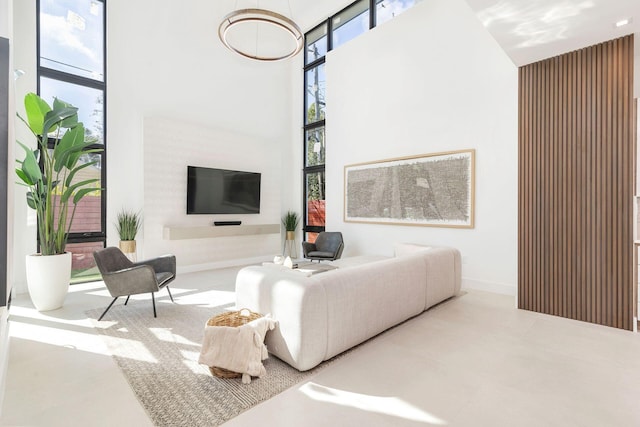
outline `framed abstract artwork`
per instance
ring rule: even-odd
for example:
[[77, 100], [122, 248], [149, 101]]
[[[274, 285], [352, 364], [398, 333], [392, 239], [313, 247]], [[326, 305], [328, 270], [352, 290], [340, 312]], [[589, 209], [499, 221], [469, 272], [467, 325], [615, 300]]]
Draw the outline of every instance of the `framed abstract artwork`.
[[475, 149], [464, 150], [390, 159], [344, 166], [345, 193], [344, 204], [344, 221], [353, 222], [465, 228], [474, 228], [475, 164]]

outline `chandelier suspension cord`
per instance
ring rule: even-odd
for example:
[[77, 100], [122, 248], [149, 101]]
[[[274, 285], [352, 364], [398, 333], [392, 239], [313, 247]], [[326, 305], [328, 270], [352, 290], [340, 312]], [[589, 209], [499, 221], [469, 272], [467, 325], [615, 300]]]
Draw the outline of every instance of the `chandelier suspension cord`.
[[[255, 52], [254, 56], [256, 57], [260, 56], [258, 54], [258, 45], [259, 33], [260, 25], [257, 21], [255, 24], [256, 31], [255, 46]], [[259, 0], [256, 0], [256, 5], [257, 9], [260, 9]]]
[[290, 16], [293, 21], [294, 19], [294, 18], [291, 7], [290, 0], [287, 0], [289, 12], [289, 16]]

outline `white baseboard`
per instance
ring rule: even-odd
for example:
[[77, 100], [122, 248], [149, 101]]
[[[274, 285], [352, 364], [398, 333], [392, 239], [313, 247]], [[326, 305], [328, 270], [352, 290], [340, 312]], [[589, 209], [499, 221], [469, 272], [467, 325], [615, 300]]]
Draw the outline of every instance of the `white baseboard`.
[[0, 418], [2, 414], [2, 404], [4, 397], [7, 374], [9, 353], [9, 324], [8, 320], [9, 314], [9, 310], [5, 307], [0, 307]]
[[21, 294], [25, 294], [28, 293], [28, 286], [26, 282], [26, 281], [22, 282], [13, 282], [13, 283], [11, 287], [11, 291], [14, 296]]
[[476, 279], [462, 278], [462, 289], [472, 289], [495, 293], [505, 295], [516, 296], [517, 292], [517, 287], [514, 285], [492, 282], [477, 280]]
[[177, 267], [177, 273], [188, 273], [209, 270], [240, 266], [254, 264], [258, 264], [265, 262], [272, 261], [274, 255], [266, 255], [250, 258], [228, 260], [209, 263], [199, 264]]

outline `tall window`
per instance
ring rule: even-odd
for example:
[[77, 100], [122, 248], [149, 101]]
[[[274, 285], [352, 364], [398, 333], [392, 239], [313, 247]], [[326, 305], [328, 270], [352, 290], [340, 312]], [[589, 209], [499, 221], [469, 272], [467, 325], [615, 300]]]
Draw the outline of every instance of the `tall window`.
[[[103, 149], [102, 153], [87, 155], [79, 161], [99, 161], [96, 165], [83, 169], [83, 176], [76, 176], [77, 181], [95, 178], [101, 179], [96, 188], [106, 188], [105, 150], [106, 146], [105, 124], [106, 100], [106, 10], [105, 0], [38, 0], [37, 21], [37, 40], [38, 94], [50, 104], [55, 96], [79, 108], [78, 115], [85, 127], [87, 141], [92, 142], [94, 147]], [[99, 277], [92, 254], [94, 250], [105, 247], [106, 238], [106, 192], [96, 191], [84, 197], [77, 206], [67, 248], [72, 254], [72, 282], [91, 280]]]
[[357, 0], [307, 33], [305, 37], [304, 94], [304, 200], [303, 230], [307, 241], [314, 241], [318, 232], [325, 230], [326, 221], [325, 210], [325, 155], [326, 151], [325, 128], [325, 92], [326, 88], [325, 67], [325, 56], [327, 52], [338, 47], [374, 27], [391, 19], [422, 0]]
[[328, 43], [328, 23], [324, 23], [311, 31], [306, 35], [305, 56], [305, 123], [304, 178], [305, 198], [303, 230], [307, 233], [306, 240], [314, 241], [317, 233], [325, 229], [325, 96], [325, 55], [329, 48]]

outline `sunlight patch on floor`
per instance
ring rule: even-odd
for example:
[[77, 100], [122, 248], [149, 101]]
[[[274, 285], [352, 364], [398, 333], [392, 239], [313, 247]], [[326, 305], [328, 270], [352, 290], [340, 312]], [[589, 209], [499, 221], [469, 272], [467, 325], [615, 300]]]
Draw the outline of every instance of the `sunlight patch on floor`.
[[180, 353], [184, 359], [183, 362], [186, 367], [191, 371], [197, 374], [201, 374], [205, 365], [198, 364], [199, 352], [182, 350]]
[[301, 392], [310, 398], [317, 401], [355, 408], [360, 410], [382, 414], [433, 425], [447, 425], [447, 422], [416, 407], [396, 397], [389, 397], [375, 396], [341, 390], [320, 385], [311, 382], [304, 385], [300, 388]]
[[85, 317], [80, 319], [71, 317], [67, 318], [63, 317], [58, 311], [52, 311], [50, 315], [48, 311], [39, 312], [34, 309], [35, 308], [12, 305], [10, 312], [10, 320], [28, 319], [32, 319], [32, 323], [40, 323], [44, 322], [51, 323], [51, 327], [55, 327], [56, 324], [61, 328], [71, 325], [75, 327], [85, 327], [91, 330], [92, 326], [89, 322], [89, 319]]
[[195, 342], [177, 334], [173, 335], [173, 330], [170, 328], [149, 328], [149, 330], [157, 339], [161, 341], [174, 342], [180, 344], [199, 347], [201, 342]]
[[[17, 320], [15, 315], [10, 324], [10, 337], [62, 347], [66, 347], [103, 355], [112, 355], [105, 346], [105, 342], [111, 340], [110, 345], [114, 347], [113, 356], [121, 356], [117, 348], [126, 347], [138, 347], [136, 353], [142, 355], [140, 360], [154, 363], [158, 362], [141, 342], [124, 338], [110, 338], [105, 336], [103, 341], [101, 337], [93, 333], [91, 328], [69, 322], [62, 325], [62, 319], [47, 320], [51, 325], [46, 325], [36, 316], [27, 316], [22, 318], [34, 319], [35, 323]], [[102, 322], [101, 327], [111, 327], [113, 322]], [[128, 332], [124, 327], [118, 330], [124, 334]]]
[[71, 331], [54, 326], [50, 327], [37, 324], [32, 324], [20, 322], [12, 320], [10, 327], [10, 337], [18, 339], [46, 344], [58, 347], [64, 347], [101, 355], [105, 355], [110, 356], [110, 352], [106, 348], [99, 336], [86, 332]]
[[[146, 347], [144, 344], [136, 340], [132, 340], [124, 338], [116, 338], [104, 335], [103, 338], [111, 350], [111, 354], [115, 357], [132, 358], [132, 354], [136, 355], [135, 360], [152, 363], [158, 363], [158, 361]], [[109, 355], [109, 352], [105, 353]]]

